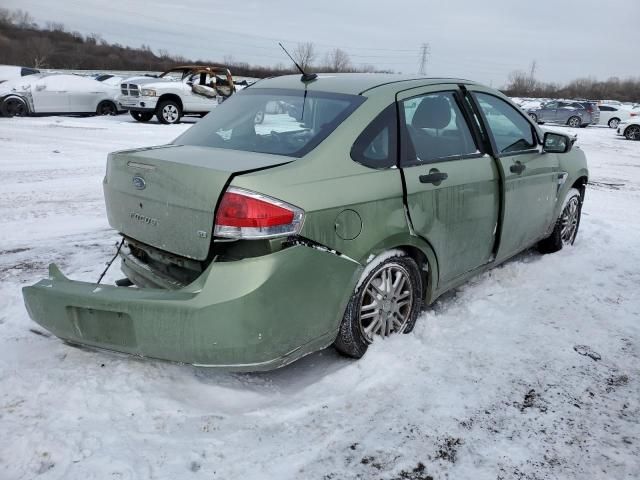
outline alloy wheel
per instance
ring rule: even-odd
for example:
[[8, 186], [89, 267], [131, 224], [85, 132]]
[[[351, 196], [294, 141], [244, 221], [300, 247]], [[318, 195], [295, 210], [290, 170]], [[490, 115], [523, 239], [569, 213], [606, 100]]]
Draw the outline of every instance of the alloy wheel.
[[579, 127], [581, 120], [580, 122], [580, 118], [574, 116], [569, 119], [568, 124], [571, 127], [575, 127], [573, 128]]
[[561, 238], [564, 245], [572, 245], [574, 241], [577, 232], [579, 216], [579, 211], [580, 207], [579, 202], [579, 197], [575, 196], [572, 197], [564, 208], [561, 217]]
[[26, 106], [24, 102], [18, 99], [12, 98], [6, 100], [3, 108], [4, 112], [8, 117], [21, 116], [26, 115], [27, 111]]
[[162, 115], [165, 120], [169, 123], [174, 123], [178, 120], [179, 114], [178, 110], [176, 106], [172, 104], [168, 104], [163, 107], [162, 111]]
[[614, 129], [617, 128], [618, 124], [619, 124], [619, 120], [616, 118], [612, 118], [608, 123], [609, 127]]
[[373, 342], [376, 335], [384, 337], [403, 331], [410, 319], [414, 298], [413, 290], [409, 273], [403, 266], [395, 263], [390, 263], [376, 273], [364, 286], [360, 304], [360, 311], [359, 318], [360, 328], [364, 336], [369, 343]]
[[640, 126], [630, 126], [632, 127], [628, 127], [625, 133], [626, 138], [630, 140], [640, 140]]

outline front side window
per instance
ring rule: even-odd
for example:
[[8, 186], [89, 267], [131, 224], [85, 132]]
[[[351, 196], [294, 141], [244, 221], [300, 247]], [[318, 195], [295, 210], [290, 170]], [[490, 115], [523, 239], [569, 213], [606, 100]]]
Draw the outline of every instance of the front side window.
[[498, 154], [506, 154], [529, 150], [536, 147], [536, 143], [532, 127], [528, 120], [517, 110], [505, 101], [492, 95], [481, 93], [475, 93], [474, 95], [480, 108], [484, 115], [494, 139]]
[[255, 88], [253, 87], [233, 96], [218, 106], [206, 117], [177, 138], [173, 143], [178, 144], [212, 147], [235, 150], [300, 157], [312, 150], [326, 138], [366, 99], [362, 96], [310, 91], [305, 94], [305, 90]]
[[556, 102], [550, 102], [543, 105], [542, 108], [547, 109], [557, 109], [558, 107], [558, 103]]
[[477, 146], [452, 91], [428, 94], [403, 101], [401, 107], [403, 114], [404, 147], [403, 164], [413, 165], [461, 157], [479, 153]]

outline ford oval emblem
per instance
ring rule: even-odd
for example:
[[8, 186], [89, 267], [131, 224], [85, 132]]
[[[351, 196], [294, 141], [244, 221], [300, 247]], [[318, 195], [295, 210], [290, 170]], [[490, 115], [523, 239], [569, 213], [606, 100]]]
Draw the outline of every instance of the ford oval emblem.
[[132, 178], [132, 182], [135, 188], [139, 190], [142, 190], [146, 188], [146, 181], [140, 176], [137, 175]]

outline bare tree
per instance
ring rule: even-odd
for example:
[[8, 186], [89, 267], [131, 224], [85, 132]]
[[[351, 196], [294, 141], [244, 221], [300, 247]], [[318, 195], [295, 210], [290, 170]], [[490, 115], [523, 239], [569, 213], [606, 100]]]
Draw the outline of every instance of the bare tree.
[[47, 37], [33, 37], [28, 40], [25, 45], [25, 50], [31, 61], [31, 64], [36, 68], [41, 68], [46, 67], [49, 57], [55, 50], [53, 43]]
[[335, 72], [343, 72], [347, 71], [351, 69], [351, 62], [349, 56], [343, 49], [337, 48], [332, 51], [327, 53], [325, 60], [326, 65], [329, 70]]
[[305, 42], [303, 43], [298, 43], [293, 51], [292, 55], [295, 61], [299, 64], [302, 69], [306, 71], [312, 64], [316, 58], [316, 54], [314, 44], [311, 42]]
[[24, 28], [33, 28], [37, 26], [34, 17], [26, 11], [19, 9], [12, 12], [11, 17], [11, 23], [19, 27]]

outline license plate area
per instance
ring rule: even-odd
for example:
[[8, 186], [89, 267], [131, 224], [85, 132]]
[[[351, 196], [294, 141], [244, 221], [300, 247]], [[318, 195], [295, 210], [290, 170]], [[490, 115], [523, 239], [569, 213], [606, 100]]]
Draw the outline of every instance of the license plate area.
[[80, 338], [89, 342], [95, 342], [101, 344], [126, 347], [137, 347], [137, 341], [131, 317], [125, 313], [69, 306], [67, 310], [68, 317]]

